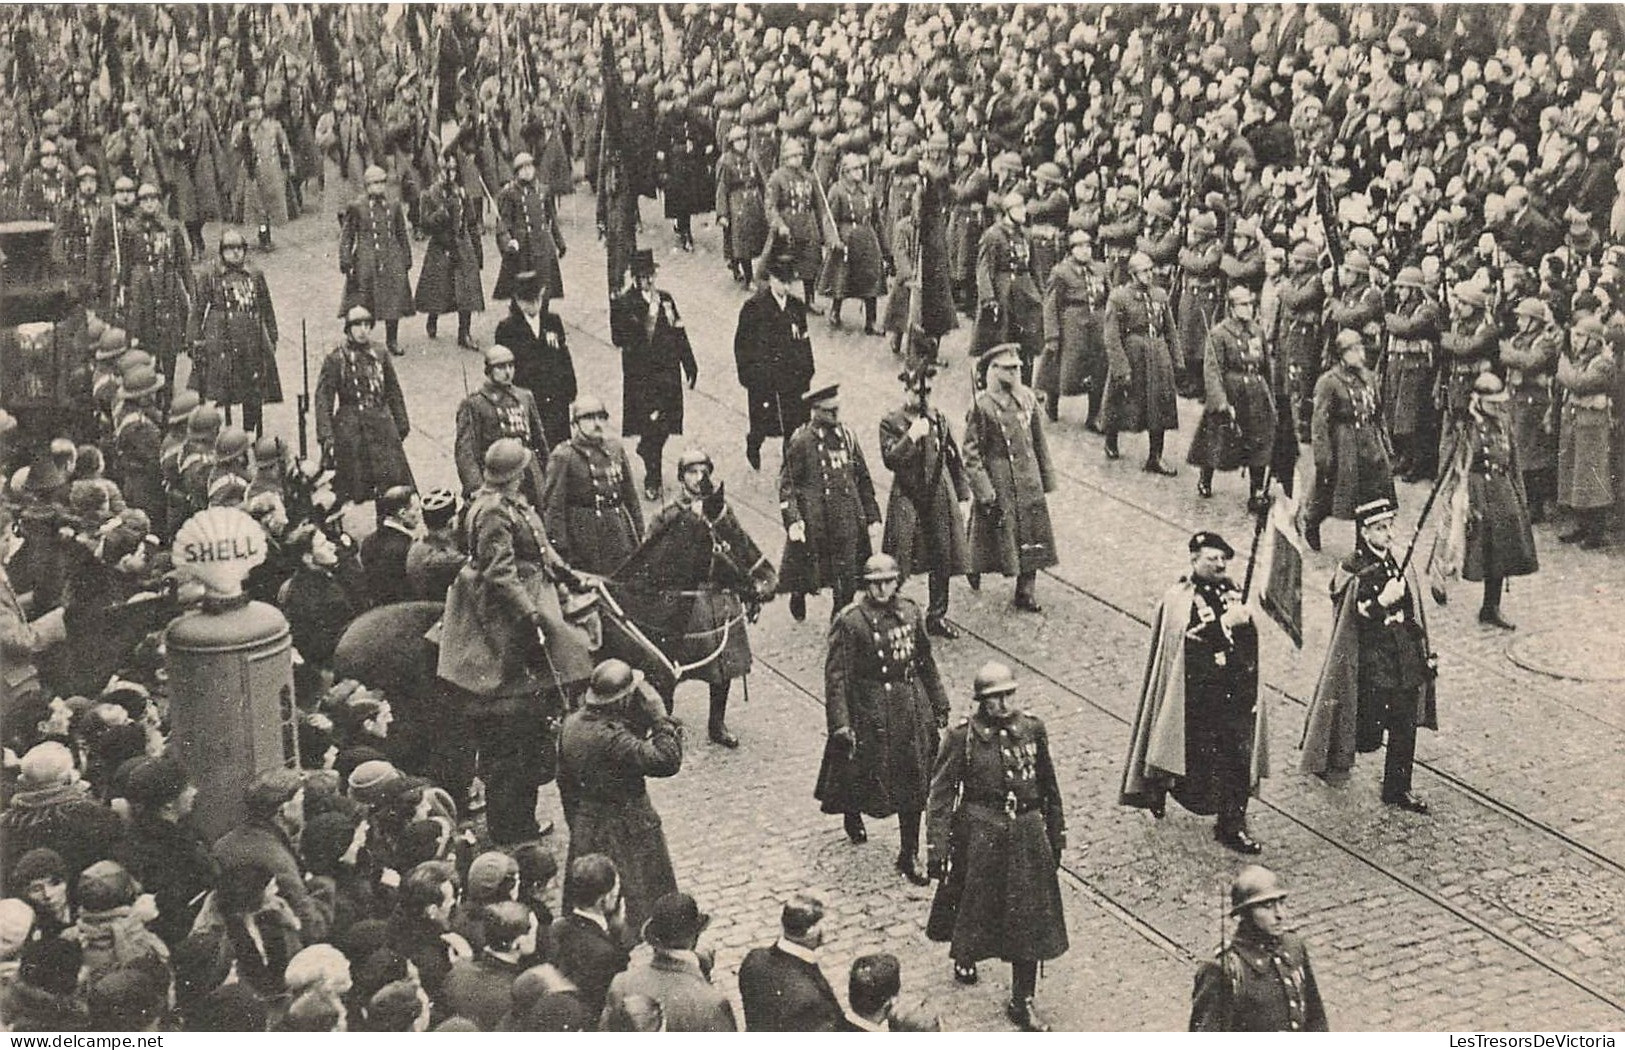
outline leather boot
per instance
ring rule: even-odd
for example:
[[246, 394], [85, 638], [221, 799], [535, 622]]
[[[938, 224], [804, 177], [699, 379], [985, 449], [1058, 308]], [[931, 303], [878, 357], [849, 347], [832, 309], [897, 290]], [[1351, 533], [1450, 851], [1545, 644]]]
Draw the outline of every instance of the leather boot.
[[1006, 1013], [1008, 1018], [1020, 1031], [1041, 1033], [1051, 1031], [1051, 1027], [1035, 1010], [1033, 997], [1026, 997], [1019, 999], [1012, 999], [1007, 1005]]

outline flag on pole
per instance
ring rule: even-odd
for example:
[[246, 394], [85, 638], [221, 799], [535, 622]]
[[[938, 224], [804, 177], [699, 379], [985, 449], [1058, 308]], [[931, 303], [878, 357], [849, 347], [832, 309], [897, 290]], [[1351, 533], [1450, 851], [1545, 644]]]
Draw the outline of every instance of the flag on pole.
[[608, 294], [612, 297], [623, 287], [633, 254], [636, 250], [637, 200], [626, 174], [624, 137], [625, 117], [624, 85], [621, 80], [612, 38], [606, 32], [602, 39], [601, 68], [603, 93], [597, 176], [598, 219], [604, 232], [607, 266]]
[[1303, 646], [1302, 615], [1303, 542], [1296, 523], [1296, 504], [1291, 498], [1283, 496], [1272, 501], [1264, 539], [1259, 555], [1259, 570], [1255, 575], [1265, 583], [1258, 593], [1261, 608], [1287, 635], [1298, 649]]

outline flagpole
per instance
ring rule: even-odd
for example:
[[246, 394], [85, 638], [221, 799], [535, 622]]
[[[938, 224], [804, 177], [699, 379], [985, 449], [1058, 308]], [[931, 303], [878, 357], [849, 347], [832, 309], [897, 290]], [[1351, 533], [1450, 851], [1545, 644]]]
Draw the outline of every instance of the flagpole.
[[1273, 504], [1273, 498], [1268, 495], [1271, 481], [1272, 467], [1266, 465], [1262, 489], [1267, 502], [1258, 514], [1252, 539], [1249, 560], [1242, 588], [1242, 603], [1245, 604], [1248, 599], [1260, 548], [1262, 536], [1266, 528]]
[[1461, 441], [1461, 428], [1459, 423], [1453, 436], [1449, 456], [1441, 461], [1443, 467], [1424, 505], [1414, 533], [1400, 565], [1400, 573], [1402, 577], [1410, 565], [1425, 525], [1437, 498], [1445, 482], [1452, 472], [1455, 456]]

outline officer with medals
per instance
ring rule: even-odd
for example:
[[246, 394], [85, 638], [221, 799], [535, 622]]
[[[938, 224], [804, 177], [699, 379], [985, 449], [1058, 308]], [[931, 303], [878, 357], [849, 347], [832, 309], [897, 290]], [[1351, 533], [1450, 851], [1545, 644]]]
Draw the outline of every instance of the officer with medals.
[[553, 449], [548, 458], [540, 510], [549, 535], [561, 555], [577, 570], [604, 576], [620, 566], [639, 544], [643, 533], [642, 513], [625, 448], [605, 436], [609, 413], [601, 398], [584, 395], [571, 406], [573, 437]]
[[242, 428], [258, 436], [263, 432], [262, 405], [283, 400], [276, 359], [278, 324], [264, 272], [246, 263], [247, 242], [240, 232], [228, 228], [221, 233], [219, 241], [219, 264], [200, 278], [192, 318], [193, 373], [189, 384], [206, 400], [218, 403], [229, 413], [231, 404], [242, 405]]
[[846, 834], [855, 845], [868, 840], [862, 816], [898, 816], [901, 841], [895, 869], [916, 886], [929, 883], [918, 864], [920, 821], [927, 802], [938, 729], [946, 726], [951, 705], [934, 660], [923, 612], [916, 603], [899, 595], [900, 575], [896, 560], [887, 554], [875, 554], [864, 563], [864, 595], [843, 609], [831, 623], [825, 669], [825, 702], [830, 738], [815, 792], [825, 813], [843, 813]]
[[1240, 916], [1231, 943], [1221, 948], [1214, 959], [1203, 964], [1195, 979], [1190, 1031], [1328, 1031], [1327, 1017], [1303, 940], [1284, 930], [1284, 900], [1287, 895], [1276, 875], [1262, 866], [1249, 865], [1237, 873], [1230, 890], [1231, 916]]
[[[466, 499], [482, 484], [483, 460], [488, 447], [501, 438], [513, 438], [539, 456], [547, 452], [543, 425], [534, 394], [514, 383], [516, 363], [513, 351], [497, 343], [484, 351], [485, 382], [480, 389], [466, 397], [457, 410], [454, 458]], [[540, 506], [541, 474], [533, 459], [521, 480], [521, 490], [533, 506]]]

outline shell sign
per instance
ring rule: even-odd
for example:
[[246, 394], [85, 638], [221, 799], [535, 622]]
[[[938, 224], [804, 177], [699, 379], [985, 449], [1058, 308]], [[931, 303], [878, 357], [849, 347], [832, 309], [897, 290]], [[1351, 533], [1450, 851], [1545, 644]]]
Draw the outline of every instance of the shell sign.
[[241, 595], [243, 580], [251, 569], [265, 561], [268, 541], [262, 528], [248, 513], [229, 507], [211, 507], [196, 514], [181, 526], [176, 535], [172, 549], [173, 563], [185, 576], [202, 584], [212, 597], [233, 598]]

